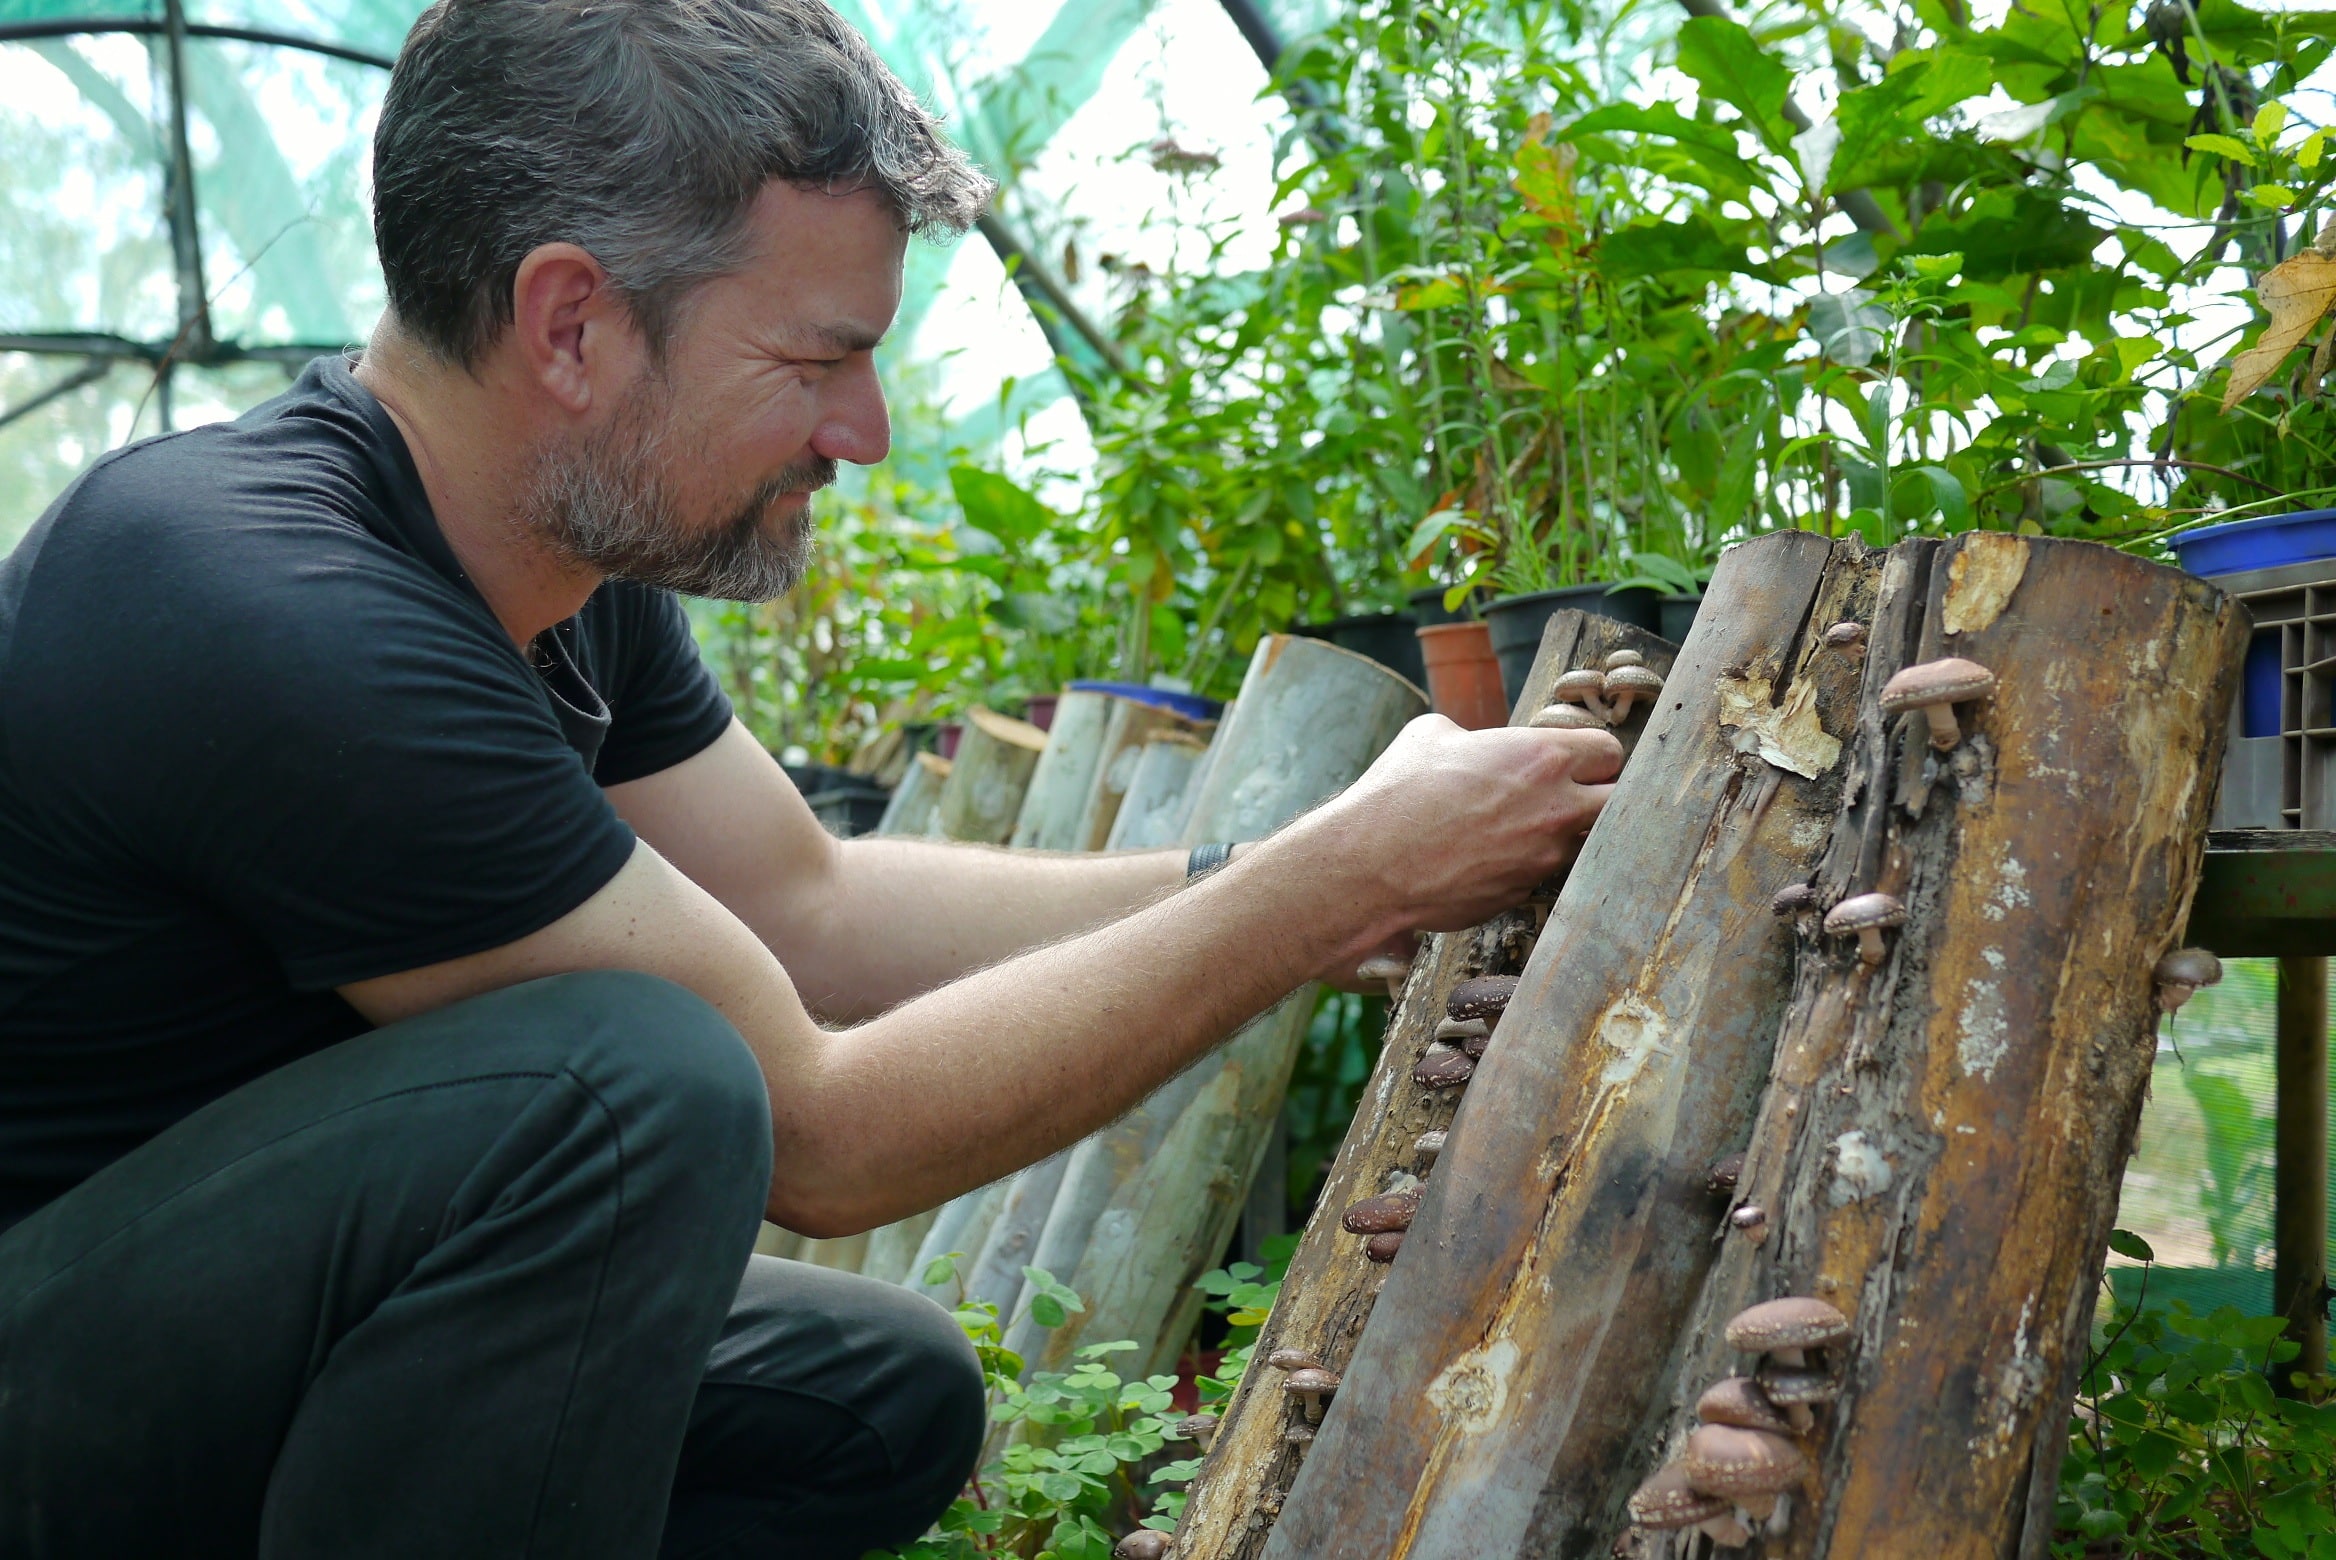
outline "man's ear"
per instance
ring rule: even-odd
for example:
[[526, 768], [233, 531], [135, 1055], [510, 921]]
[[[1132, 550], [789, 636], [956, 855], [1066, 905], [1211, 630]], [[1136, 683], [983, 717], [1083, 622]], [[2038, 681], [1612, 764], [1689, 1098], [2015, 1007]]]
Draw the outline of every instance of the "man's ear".
[[513, 282], [513, 346], [519, 371], [570, 417], [588, 416], [597, 401], [633, 379], [641, 363], [641, 343], [630, 312], [604, 268], [588, 251], [567, 242], [538, 246], [522, 260]]

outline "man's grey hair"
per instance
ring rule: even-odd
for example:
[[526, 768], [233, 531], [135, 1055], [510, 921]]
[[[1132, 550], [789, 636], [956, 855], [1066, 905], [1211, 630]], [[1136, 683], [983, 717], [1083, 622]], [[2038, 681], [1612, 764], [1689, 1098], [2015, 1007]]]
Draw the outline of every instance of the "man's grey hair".
[[374, 227], [391, 310], [402, 330], [449, 361], [469, 368], [512, 320], [512, 288], [520, 262], [537, 245], [566, 241], [584, 248], [608, 271], [653, 350], [661, 350], [687, 293], [742, 262], [749, 207], [772, 180], [840, 193], [866, 188], [882, 197], [911, 234], [957, 236], [978, 219], [994, 190], [857, 33], [820, 0], [439, 0], [420, 17], [397, 60], [374, 140]]

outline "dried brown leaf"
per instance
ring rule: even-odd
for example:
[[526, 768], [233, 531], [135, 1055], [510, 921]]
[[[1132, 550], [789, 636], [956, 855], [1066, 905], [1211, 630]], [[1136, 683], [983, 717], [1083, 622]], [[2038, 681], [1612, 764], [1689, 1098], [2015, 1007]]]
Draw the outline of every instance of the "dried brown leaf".
[[2233, 356], [2221, 410], [2226, 412], [2272, 377], [2290, 350], [2300, 343], [2336, 302], [2336, 259], [2307, 249], [2262, 274], [2256, 289], [2257, 299], [2271, 318], [2255, 345]]

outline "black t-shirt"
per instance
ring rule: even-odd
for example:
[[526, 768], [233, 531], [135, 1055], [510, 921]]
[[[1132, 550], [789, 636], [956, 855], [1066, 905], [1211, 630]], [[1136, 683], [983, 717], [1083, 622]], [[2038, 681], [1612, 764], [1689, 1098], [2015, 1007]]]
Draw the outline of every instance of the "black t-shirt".
[[706, 748], [728, 724], [730, 708], [697, 656], [680, 604], [663, 591], [613, 581], [526, 653], [511, 642], [448, 549], [395, 423], [338, 359], [315, 362], [286, 394], [239, 419], [149, 440], [103, 459], [64, 493], [0, 568], [0, 1228], [4, 1228], [213, 1098], [368, 1026], [333, 988], [500, 946], [556, 921], [614, 877], [634, 843], [600, 788], [660, 771]]

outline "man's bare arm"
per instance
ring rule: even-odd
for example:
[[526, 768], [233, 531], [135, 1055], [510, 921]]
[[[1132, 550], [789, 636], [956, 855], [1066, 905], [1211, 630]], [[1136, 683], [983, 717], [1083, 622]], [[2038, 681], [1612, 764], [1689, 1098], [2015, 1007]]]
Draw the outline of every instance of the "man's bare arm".
[[1183, 850], [1078, 856], [1020, 852], [915, 839], [869, 838], [840, 842], [823, 830], [785, 775], [745, 728], [735, 723], [712, 747], [679, 765], [608, 790], [620, 814], [659, 854], [730, 909], [783, 963], [809, 1008], [831, 1022], [865, 1018], [987, 965], [1125, 916], [1183, 881]]
[[840, 1033], [815, 1026], [778, 959], [735, 915], [646, 845], [605, 889], [553, 926], [501, 949], [349, 987], [343, 993], [369, 1018], [382, 1023], [541, 975], [599, 967], [637, 969], [689, 987], [729, 1017], [754, 1051], [769, 1087], [777, 1152], [769, 1208], [774, 1220], [815, 1236], [851, 1233], [913, 1212], [1035, 1160], [1111, 1120], [1314, 971], [1353, 958], [1401, 929], [1467, 926], [1517, 899], [1569, 859], [1619, 764], [1619, 748], [1605, 734], [1516, 730], [1466, 734], [1432, 716], [1414, 724], [1360, 784], [1207, 880], [1102, 928], [975, 974]]

